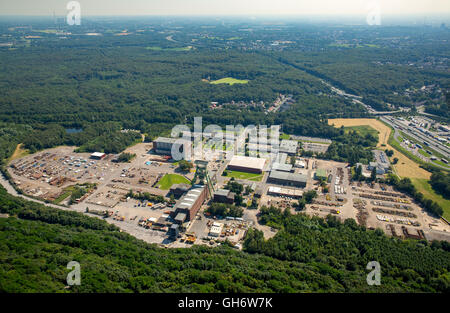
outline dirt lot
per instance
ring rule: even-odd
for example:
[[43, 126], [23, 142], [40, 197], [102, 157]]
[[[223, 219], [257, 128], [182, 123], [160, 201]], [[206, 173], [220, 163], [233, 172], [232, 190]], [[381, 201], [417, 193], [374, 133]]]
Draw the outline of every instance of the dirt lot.
[[353, 126], [361, 126], [365, 125], [369, 126], [373, 128], [379, 132], [378, 136], [379, 140], [377, 147], [384, 149], [390, 149], [394, 151], [394, 155], [390, 159], [398, 158], [399, 160], [397, 164], [393, 166], [395, 171], [398, 175], [402, 177], [419, 178], [424, 178], [429, 179], [431, 175], [429, 172], [424, 170], [425, 169], [420, 168], [418, 164], [411, 160], [388, 144], [389, 136], [391, 132], [390, 128], [378, 120], [374, 119], [329, 119], [328, 122], [329, 125], [333, 125], [338, 128], [342, 126], [346, 127]]

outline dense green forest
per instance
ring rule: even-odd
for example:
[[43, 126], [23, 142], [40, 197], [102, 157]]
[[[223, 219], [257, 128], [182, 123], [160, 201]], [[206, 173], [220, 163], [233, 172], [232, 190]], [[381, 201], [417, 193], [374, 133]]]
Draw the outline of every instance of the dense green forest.
[[108, 153], [118, 153], [122, 151], [127, 147], [137, 142], [141, 141], [141, 135], [137, 132], [121, 132], [121, 124], [118, 122], [100, 122], [96, 123], [88, 123], [82, 124], [82, 131], [73, 133], [68, 133], [63, 126], [56, 124], [44, 125], [40, 124], [36, 124], [23, 141], [24, 147], [30, 150], [30, 152], [35, 152], [44, 149], [60, 145], [72, 145], [79, 146], [76, 152], [93, 152], [98, 151]]
[[450, 174], [447, 172], [438, 171], [434, 171], [431, 176], [430, 183], [430, 184], [435, 191], [443, 196], [447, 199], [450, 199]]
[[0, 166], [4, 164], [4, 163], [14, 152], [18, 144], [23, 141], [26, 137], [32, 130], [31, 126], [10, 124], [0, 122]]
[[[137, 140], [137, 133], [119, 133], [120, 129], [136, 129], [152, 138], [162, 134], [168, 135], [175, 124], [192, 124], [194, 116], [202, 116], [204, 125], [213, 124], [224, 125], [268, 125], [281, 124], [285, 133], [325, 137], [339, 141], [343, 138], [337, 130], [327, 124], [327, 119], [334, 117], [357, 117], [366, 116], [361, 106], [345, 99], [328, 96], [329, 88], [312, 75], [291, 66], [275, 61], [272, 57], [252, 52], [229, 51], [225, 52], [160, 52], [138, 47], [119, 47], [112, 49], [85, 48], [78, 50], [63, 48], [57, 51], [43, 47], [20, 51], [0, 51], [1, 59], [0, 85], [5, 92], [0, 101], [0, 120], [11, 123], [31, 125], [32, 129], [24, 144], [31, 152], [63, 144], [80, 146], [79, 151], [99, 151], [117, 153]], [[279, 112], [266, 114], [262, 107], [235, 107], [213, 110], [209, 108], [211, 102], [227, 103], [233, 101], [256, 102], [263, 101], [267, 109], [279, 94], [292, 94], [295, 102]], [[227, 76], [250, 80], [246, 85], [214, 85], [201, 80], [207, 78], [211, 80]], [[347, 160], [346, 153], [334, 152], [329, 156], [341, 160]], [[354, 151], [359, 151], [363, 147], [355, 143], [361, 139], [344, 145], [351, 144]], [[66, 128], [79, 128], [80, 132], [68, 133]], [[32, 68], [21, 64], [33, 63]]]
[[382, 270], [382, 284], [386, 290], [412, 290], [449, 292], [450, 288], [450, 245], [446, 242], [434, 242], [430, 244], [424, 241], [407, 240], [403, 241], [385, 236], [382, 230], [369, 231], [363, 227], [357, 225], [353, 219], [348, 219], [343, 223], [339, 222], [336, 218], [330, 215], [325, 219], [319, 218], [311, 218], [304, 215], [292, 215], [288, 212], [274, 207], [261, 209], [260, 222], [281, 230], [273, 239], [264, 240], [262, 232], [257, 230], [250, 231], [245, 241], [245, 251], [270, 256], [279, 260], [316, 264], [320, 273], [326, 273], [332, 280], [323, 283], [332, 285], [333, 280], [339, 280], [345, 289], [358, 288], [357, 273], [363, 274], [367, 263], [374, 260], [380, 263]]
[[[450, 85], [450, 74], [446, 71], [419, 68], [411, 66], [423, 61], [427, 56], [423, 51], [409, 50], [396, 53], [391, 49], [360, 48], [362, 49], [346, 49], [321, 53], [307, 53], [301, 54], [289, 52], [284, 53], [279, 59], [287, 64], [291, 64], [313, 75], [331, 82], [338, 87], [349, 93], [362, 96], [362, 101], [381, 111], [393, 109], [389, 105], [412, 107], [416, 103], [424, 104], [427, 112], [436, 114], [447, 118], [450, 117], [445, 95]], [[430, 91], [420, 91], [421, 87], [431, 85], [441, 87], [441, 92], [436, 91], [440, 89]], [[448, 51], [441, 50], [443, 47], [436, 48], [434, 54], [448, 58]]]
[[[332, 219], [325, 220], [303, 216], [291, 216], [274, 208], [264, 211], [262, 217], [268, 224], [283, 229], [272, 239], [264, 241], [258, 231], [249, 232], [245, 245], [246, 252], [239, 252], [226, 245], [216, 248], [196, 246], [186, 249], [163, 249], [136, 239], [99, 219], [85, 216], [79, 213], [50, 208], [9, 195], [0, 187], [0, 212], [9, 214], [10, 218], [0, 218], [0, 290], [6, 292], [268, 292], [398, 292], [436, 291], [448, 292], [450, 285], [449, 270], [450, 251], [446, 242], [402, 241], [386, 237], [382, 231], [370, 231], [359, 227], [352, 221], [341, 224]], [[81, 285], [64, 290], [67, 271], [66, 266], [72, 259], [81, 263]], [[365, 264], [373, 260], [378, 260], [382, 267], [382, 286], [367, 286]]]

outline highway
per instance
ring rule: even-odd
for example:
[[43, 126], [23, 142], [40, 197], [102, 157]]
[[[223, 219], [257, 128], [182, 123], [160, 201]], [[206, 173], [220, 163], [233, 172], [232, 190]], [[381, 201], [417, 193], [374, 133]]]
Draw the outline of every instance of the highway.
[[414, 139], [418, 141], [426, 150], [426, 145], [422, 144], [425, 140], [429, 143], [429, 147], [433, 149], [446, 157], [447, 161], [450, 157], [450, 149], [435, 139], [422, 133], [418, 131], [414, 131], [414, 129], [410, 127], [405, 129], [405, 125], [390, 117], [380, 117], [381, 120], [390, 125], [394, 128], [397, 134], [398, 127], [401, 127], [403, 132]]

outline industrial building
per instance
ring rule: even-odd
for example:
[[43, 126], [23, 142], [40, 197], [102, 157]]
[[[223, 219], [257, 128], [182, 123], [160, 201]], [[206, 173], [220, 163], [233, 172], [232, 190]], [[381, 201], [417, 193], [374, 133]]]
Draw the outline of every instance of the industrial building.
[[297, 199], [302, 197], [303, 195], [303, 191], [298, 189], [292, 189], [270, 186], [268, 190], [268, 194], [270, 195], [279, 196], [285, 196]]
[[169, 229], [169, 236], [174, 239], [175, 239], [179, 236], [180, 230], [180, 228], [178, 224], [172, 224]]
[[306, 168], [307, 164], [305, 160], [299, 159], [295, 161], [295, 165], [293, 165], [297, 168]]
[[234, 201], [235, 193], [231, 192], [230, 190], [224, 189], [218, 189], [218, 190], [214, 192], [214, 202], [227, 203], [232, 204]]
[[250, 157], [235, 155], [229, 163], [227, 168], [230, 170], [246, 172], [253, 173], [262, 173], [265, 165], [266, 160], [261, 158]]
[[176, 151], [182, 154], [183, 155], [183, 159], [185, 159], [186, 154], [189, 150], [189, 148], [191, 144], [191, 142], [185, 139], [179, 138], [174, 138], [158, 137], [154, 142], [154, 151], [158, 154], [172, 156], [172, 151]]
[[269, 175], [267, 182], [270, 183], [281, 185], [300, 187], [302, 188], [306, 187], [307, 180], [307, 176], [302, 174], [291, 173], [272, 170]]
[[100, 160], [106, 157], [106, 154], [104, 153], [99, 152], [95, 152], [91, 154], [90, 157], [92, 159]]
[[291, 172], [293, 168], [293, 166], [291, 164], [283, 163], [274, 162], [272, 165], [272, 170], [286, 172]]
[[372, 172], [373, 168], [376, 168], [376, 173], [377, 175], [381, 175], [385, 174], [388, 170], [389, 169], [389, 165], [385, 163], [375, 162], [370, 162], [368, 167], [367, 167], [370, 172], [371, 170]]
[[289, 155], [295, 155], [297, 154], [298, 142], [293, 140], [281, 140], [279, 150], [280, 153], [285, 153]]
[[374, 150], [372, 151], [374, 156], [375, 162], [370, 162], [368, 168], [369, 171], [372, 171], [373, 168], [376, 168], [376, 172], [378, 175], [382, 175], [388, 172], [390, 165], [389, 159], [388, 158], [384, 151], [378, 150]]
[[215, 237], [219, 237], [221, 235], [223, 227], [223, 224], [216, 222], [214, 222], [211, 227], [209, 232], [209, 236]]
[[175, 221], [182, 223], [185, 222], [192, 221], [195, 216], [206, 198], [207, 194], [207, 188], [204, 186], [195, 185], [192, 189], [189, 190], [187, 194], [183, 196], [175, 206], [174, 209]]
[[183, 195], [188, 192], [191, 187], [192, 186], [188, 184], [184, 184], [180, 183], [182, 184], [174, 184], [170, 189], [170, 194], [171, 194], [176, 198], [178, 199], [179, 198]]

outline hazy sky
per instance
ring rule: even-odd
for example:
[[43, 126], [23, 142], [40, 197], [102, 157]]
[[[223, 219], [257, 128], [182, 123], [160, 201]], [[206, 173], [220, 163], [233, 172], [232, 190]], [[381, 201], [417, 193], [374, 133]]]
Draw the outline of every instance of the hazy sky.
[[[435, 13], [444, 14], [450, 14], [450, 0], [77, 0], [81, 5], [81, 15], [242, 15], [258, 15], [262, 14], [275, 15], [291, 14], [296, 15], [312, 14], [323, 15], [353, 15], [366, 14], [369, 10], [369, 3], [374, 2], [380, 3], [382, 14], [422, 14], [426, 15]], [[66, 6], [69, 0], [0, 0], [0, 15], [48, 15], [54, 12], [59, 15], [67, 13]]]

